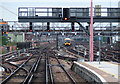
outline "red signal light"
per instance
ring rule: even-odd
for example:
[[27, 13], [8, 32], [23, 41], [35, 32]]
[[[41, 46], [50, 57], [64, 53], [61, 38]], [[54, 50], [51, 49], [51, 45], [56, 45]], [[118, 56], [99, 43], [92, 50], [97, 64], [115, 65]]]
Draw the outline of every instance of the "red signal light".
[[32, 32], [32, 30], [29, 31]]
[[72, 31], [74, 31], [73, 29]]
[[65, 20], [67, 20], [66, 16], [64, 19]]
[[49, 33], [49, 30], [48, 31]]

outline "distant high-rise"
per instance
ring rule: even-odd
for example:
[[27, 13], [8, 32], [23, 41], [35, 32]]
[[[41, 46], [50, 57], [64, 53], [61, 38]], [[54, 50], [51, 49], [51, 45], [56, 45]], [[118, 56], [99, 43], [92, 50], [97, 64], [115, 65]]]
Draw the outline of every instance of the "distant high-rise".
[[[118, 3], [118, 7], [120, 7], [120, 0]], [[118, 27], [120, 27], [120, 23], [119, 22]]]
[[[118, 3], [118, 7], [120, 7], [120, 0]], [[118, 41], [120, 41], [120, 36], [118, 36]], [[120, 26], [120, 22], [118, 25], [118, 29]]]
[[120, 0], [118, 3], [118, 7], [120, 7]]

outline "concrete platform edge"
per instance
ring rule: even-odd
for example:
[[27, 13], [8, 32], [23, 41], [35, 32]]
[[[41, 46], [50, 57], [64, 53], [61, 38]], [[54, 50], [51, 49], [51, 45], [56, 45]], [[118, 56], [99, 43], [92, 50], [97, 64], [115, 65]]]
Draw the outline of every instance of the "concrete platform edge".
[[82, 76], [86, 81], [91, 82], [96, 82], [99, 83], [97, 82], [101, 83], [105, 84], [103, 83], [107, 84], [107, 82], [104, 78], [94, 71], [79, 63], [74, 61], [73, 66], [70, 68], [78, 74]]

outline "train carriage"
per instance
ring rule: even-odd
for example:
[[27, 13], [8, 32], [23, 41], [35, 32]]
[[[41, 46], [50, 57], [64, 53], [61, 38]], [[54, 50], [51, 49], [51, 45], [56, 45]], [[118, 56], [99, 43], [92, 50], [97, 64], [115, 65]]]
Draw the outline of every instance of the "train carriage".
[[70, 46], [71, 44], [71, 39], [69, 38], [65, 38], [64, 43], [65, 46]]

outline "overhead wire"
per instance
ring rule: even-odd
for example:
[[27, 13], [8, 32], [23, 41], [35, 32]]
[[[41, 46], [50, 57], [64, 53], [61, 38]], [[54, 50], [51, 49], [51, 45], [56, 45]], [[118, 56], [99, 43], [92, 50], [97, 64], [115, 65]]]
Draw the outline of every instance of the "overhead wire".
[[17, 14], [10, 10], [2, 6], [0, 6], [0, 7], [4, 9], [17, 16], [19, 16]]

